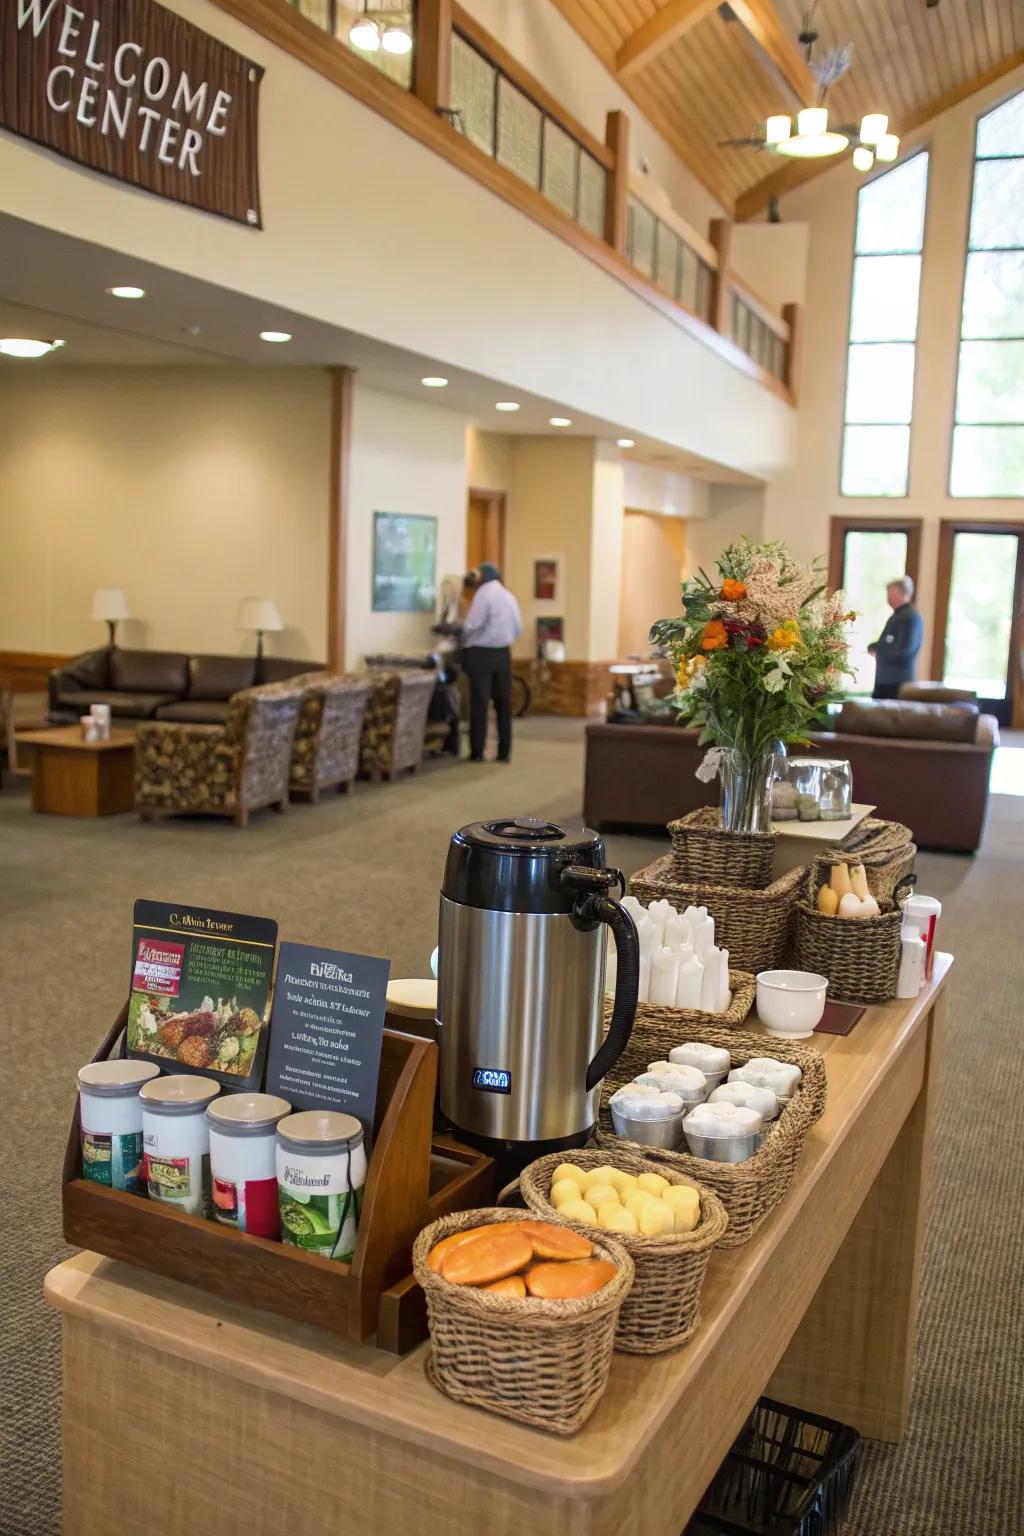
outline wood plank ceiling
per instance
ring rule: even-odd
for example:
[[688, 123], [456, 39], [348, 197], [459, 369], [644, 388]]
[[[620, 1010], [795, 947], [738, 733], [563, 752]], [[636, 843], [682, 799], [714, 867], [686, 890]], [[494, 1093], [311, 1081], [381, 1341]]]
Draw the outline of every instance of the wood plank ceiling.
[[[577, 30], [693, 172], [726, 209], [744, 218], [762, 210], [769, 199], [837, 162], [792, 163], [762, 151], [722, 147], [722, 140], [746, 136], [772, 111], [796, 111], [808, 86], [796, 41], [810, 0], [736, 0], [732, 7], [701, 0], [554, 0], [554, 4]], [[819, 0], [813, 20], [820, 37], [816, 53], [851, 42], [855, 55], [850, 70], [827, 95], [832, 121], [857, 122], [866, 111], [885, 111], [895, 132], [907, 132], [1024, 61], [1024, 0], [941, 0], [932, 8], [922, 0]]]

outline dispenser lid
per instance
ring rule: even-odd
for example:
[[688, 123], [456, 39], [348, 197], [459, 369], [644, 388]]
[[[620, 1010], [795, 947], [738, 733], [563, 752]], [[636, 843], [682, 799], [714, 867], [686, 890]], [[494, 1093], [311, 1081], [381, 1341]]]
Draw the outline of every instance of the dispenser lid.
[[540, 818], [525, 815], [471, 823], [452, 835], [441, 894], [449, 900], [481, 909], [542, 914], [566, 914], [571, 912], [577, 892], [561, 882], [561, 871], [572, 864], [600, 868], [605, 864], [604, 842], [599, 834], [581, 824], [565, 826]]

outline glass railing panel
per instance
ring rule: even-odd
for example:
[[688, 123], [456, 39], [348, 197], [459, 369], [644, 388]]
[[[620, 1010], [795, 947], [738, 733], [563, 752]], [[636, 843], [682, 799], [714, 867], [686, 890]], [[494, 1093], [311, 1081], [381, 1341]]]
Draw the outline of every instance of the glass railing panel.
[[450, 102], [455, 115], [455, 124], [474, 145], [488, 155], [494, 155], [497, 70], [482, 54], [459, 35], [452, 34]]
[[579, 155], [579, 147], [576, 141], [550, 117], [545, 117], [543, 121], [541, 190], [550, 201], [571, 217], [576, 218], [577, 186], [577, 163]]
[[498, 75], [496, 160], [534, 188], [540, 185], [542, 129], [542, 114], [530, 99], [504, 75]]
[[674, 298], [678, 298], [679, 272], [679, 254], [682, 243], [678, 236], [664, 223], [658, 219], [656, 226], [654, 276], [656, 283]]
[[608, 177], [605, 168], [584, 150], [579, 149], [577, 218], [582, 227], [600, 238], [604, 238], [606, 211]]

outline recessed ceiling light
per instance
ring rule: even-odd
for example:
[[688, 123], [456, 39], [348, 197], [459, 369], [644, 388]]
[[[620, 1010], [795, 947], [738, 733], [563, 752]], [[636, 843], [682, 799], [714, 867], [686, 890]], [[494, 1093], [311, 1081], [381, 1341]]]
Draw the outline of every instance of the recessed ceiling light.
[[62, 339], [47, 340], [24, 338], [0, 338], [0, 354], [14, 358], [29, 359], [38, 359], [65, 345]]
[[290, 342], [292, 339], [292, 334], [287, 332], [271, 330], [264, 330], [259, 333], [259, 338], [265, 342], [278, 344]]
[[635, 440], [625, 437], [617, 439], [617, 446], [623, 449], [629, 449], [635, 447]]
[[561, 428], [566, 428], [571, 427], [572, 423], [571, 419], [559, 416], [554, 416], [549, 419], [549, 424], [554, 427]]
[[448, 386], [448, 379], [440, 376], [424, 376], [420, 382], [424, 387], [433, 388], [443, 388]]
[[137, 300], [145, 297], [145, 290], [141, 287], [130, 285], [117, 285], [107, 289], [108, 294], [116, 298], [128, 300]]
[[503, 401], [496, 402], [495, 409], [501, 412], [508, 412], [506, 413], [517, 412], [520, 408], [520, 403], [513, 401]]

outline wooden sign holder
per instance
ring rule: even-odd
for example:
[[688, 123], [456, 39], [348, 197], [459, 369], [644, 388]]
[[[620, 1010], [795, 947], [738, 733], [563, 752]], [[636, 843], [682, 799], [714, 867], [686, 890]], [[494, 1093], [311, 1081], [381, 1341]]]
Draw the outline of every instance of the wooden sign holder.
[[[422, 1298], [410, 1275], [410, 1248], [417, 1231], [443, 1214], [491, 1202], [494, 1166], [489, 1158], [449, 1138], [432, 1135], [438, 1047], [385, 1028], [376, 1105], [374, 1135], [354, 1258], [350, 1265], [172, 1209], [169, 1205], [83, 1179], [78, 1099], [65, 1153], [62, 1190], [64, 1235], [68, 1243], [361, 1342], [379, 1329], [378, 1345], [402, 1353], [426, 1334]], [[107, 1059], [127, 1021], [125, 1006], [93, 1060]]]

